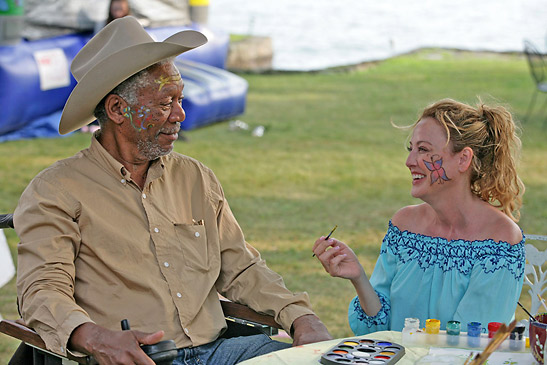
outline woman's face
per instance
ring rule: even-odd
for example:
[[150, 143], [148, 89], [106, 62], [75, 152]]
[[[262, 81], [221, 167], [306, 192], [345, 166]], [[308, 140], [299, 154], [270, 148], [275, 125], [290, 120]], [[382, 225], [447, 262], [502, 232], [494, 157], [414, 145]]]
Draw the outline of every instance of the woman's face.
[[129, 5], [127, 1], [112, 1], [110, 11], [113, 18], [116, 19], [123, 17], [129, 14]]
[[437, 121], [433, 118], [428, 117], [419, 121], [414, 130], [408, 148], [409, 153], [406, 161], [406, 165], [410, 170], [412, 177], [412, 183], [411, 196], [423, 199], [436, 192], [442, 190], [446, 187], [451, 185], [453, 175], [456, 171], [456, 159], [455, 155], [452, 151], [452, 143], [446, 144], [447, 136], [445, 131]]

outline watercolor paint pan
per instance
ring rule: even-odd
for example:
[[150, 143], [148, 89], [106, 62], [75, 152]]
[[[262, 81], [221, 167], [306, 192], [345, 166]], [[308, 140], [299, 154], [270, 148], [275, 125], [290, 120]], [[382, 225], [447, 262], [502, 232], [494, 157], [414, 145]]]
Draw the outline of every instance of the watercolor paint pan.
[[342, 341], [338, 344], [327, 351], [321, 358], [319, 362], [326, 365], [355, 364], [387, 365], [394, 364], [400, 360], [405, 355], [405, 348], [398, 344], [383, 340], [367, 339], [361, 339], [349, 338]]

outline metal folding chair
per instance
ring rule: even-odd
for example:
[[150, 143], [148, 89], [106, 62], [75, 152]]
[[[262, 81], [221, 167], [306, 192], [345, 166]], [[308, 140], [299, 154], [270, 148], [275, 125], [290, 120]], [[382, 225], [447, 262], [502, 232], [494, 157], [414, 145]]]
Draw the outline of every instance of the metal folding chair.
[[547, 65], [544, 54], [540, 53], [534, 45], [530, 41], [526, 40], [524, 42], [524, 52], [527, 58], [532, 78], [535, 84], [535, 89], [523, 122], [526, 122], [530, 116], [536, 101], [538, 92], [547, 93]]

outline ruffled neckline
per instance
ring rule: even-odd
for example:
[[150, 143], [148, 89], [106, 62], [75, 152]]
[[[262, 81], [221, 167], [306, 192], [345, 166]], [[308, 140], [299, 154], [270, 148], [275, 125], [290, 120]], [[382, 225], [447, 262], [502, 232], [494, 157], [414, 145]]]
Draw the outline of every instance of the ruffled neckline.
[[460, 243], [477, 244], [492, 244], [490, 243], [512, 246], [524, 245], [526, 238], [521, 228], [522, 238], [519, 243], [513, 245], [506, 241], [496, 241], [492, 239], [477, 240], [453, 239], [450, 240], [443, 237], [435, 236], [431, 236], [419, 233], [412, 232], [407, 230], [401, 230], [400, 228], [393, 224], [391, 220], [389, 222], [389, 229], [394, 231], [400, 235], [408, 237], [413, 237], [418, 240], [429, 241], [434, 241], [440, 243], [450, 244], [455, 243], [462, 244]]

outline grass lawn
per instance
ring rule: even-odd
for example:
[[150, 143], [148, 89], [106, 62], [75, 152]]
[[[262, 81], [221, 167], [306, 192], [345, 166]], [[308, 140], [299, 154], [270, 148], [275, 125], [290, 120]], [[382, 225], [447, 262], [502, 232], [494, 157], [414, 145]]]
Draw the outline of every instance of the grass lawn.
[[[222, 183], [230, 204], [250, 243], [259, 249], [270, 267], [282, 274], [288, 287], [295, 291], [307, 291], [316, 310], [335, 338], [351, 335], [346, 316], [348, 303], [355, 294], [350, 282], [329, 277], [316, 259], [311, 257], [311, 248], [316, 238], [329, 232], [336, 223], [338, 228], [334, 236], [350, 244], [358, 254], [368, 274], [372, 272], [389, 218], [402, 206], [419, 202], [409, 195], [411, 177], [404, 164], [406, 132], [392, 128], [390, 121], [403, 125], [413, 123], [421, 110], [431, 102], [447, 97], [474, 104], [479, 96], [486, 102], [496, 101], [510, 107], [518, 120], [524, 116], [534, 88], [525, 59], [519, 55], [498, 55], [438, 50], [425, 50], [349, 71], [335, 70], [313, 73], [245, 74], [249, 87], [246, 113], [239, 118], [253, 127], [263, 125], [267, 130], [262, 138], [251, 137], [250, 131], [230, 131], [226, 122], [184, 133], [190, 142], [177, 142], [176, 151], [195, 157], [213, 169]], [[90, 135], [76, 133], [68, 137], [0, 143], [0, 168], [2, 192], [0, 212], [13, 212], [22, 191], [35, 174], [55, 161], [71, 155], [89, 145]], [[545, 117], [537, 112], [522, 127], [523, 150], [520, 174], [527, 187], [520, 225], [525, 232], [547, 234], [544, 223], [547, 216], [547, 147], [545, 143], [547, 129], [542, 128]], [[0, 313], [6, 318], [17, 318], [15, 280], [0, 289]], [[0, 363], [6, 363], [18, 343], [0, 334]], [[15, 260], [17, 239], [13, 231], [5, 231]], [[520, 301], [529, 306], [529, 296], [525, 293]], [[521, 309], [516, 310], [517, 319], [526, 318]]]

